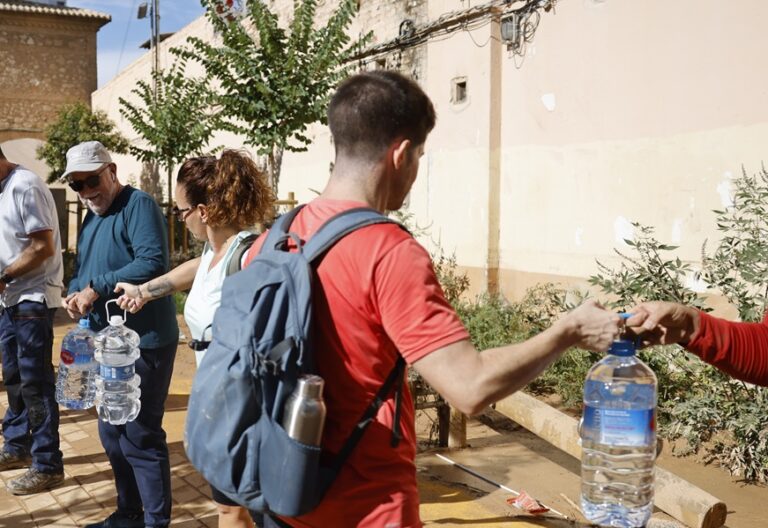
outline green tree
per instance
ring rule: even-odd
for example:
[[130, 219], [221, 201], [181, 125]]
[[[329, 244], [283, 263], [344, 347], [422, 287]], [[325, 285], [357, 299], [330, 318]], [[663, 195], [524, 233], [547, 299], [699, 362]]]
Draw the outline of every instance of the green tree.
[[204, 79], [185, 77], [186, 62], [180, 61], [167, 70], [161, 70], [153, 73], [153, 81], [157, 88], [156, 94], [152, 83], [140, 79], [132, 92], [139, 100], [134, 103], [121, 97], [119, 101], [121, 114], [125, 117], [139, 137], [143, 140], [144, 146], [130, 145], [130, 152], [142, 162], [164, 168], [167, 175], [167, 200], [171, 200], [172, 169], [191, 154], [199, 154], [208, 143], [215, 130], [215, 116], [211, 110], [210, 92]]
[[115, 125], [103, 111], [92, 111], [88, 106], [81, 102], [64, 105], [59, 112], [56, 121], [45, 128], [45, 142], [36, 151], [37, 158], [45, 162], [51, 169], [48, 175], [48, 183], [53, 182], [64, 172], [66, 164], [66, 153], [72, 146], [85, 141], [98, 140], [111, 152], [121, 154], [127, 153], [129, 144], [126, 138], [116, 130]]
[[216, 87], [216, 101], [225, 117], [220, 124], [223, 129], [239, 134], [245, 139], [245, 144], [257, 148], [273, 187], [277, 192], [283, 151], [303, 151], [311, 141], [304, 133], [309, 125], [315, 122], [325, 122], [325, 113], [330, 92], [349, 73], [348, 58], [370, 39], [371, 33], [352, 42], [346, 31], [357, 11], [357, 0], [342, 0], [326, 23], [315, 28], [318, 0], [295, 0], [292, 18], [287, 28], [280, 27], [277, 15], [270, 10], [266, 1], [246, 0], [241, 17], [221, 16], [227, 8], [222, 0], [201, 0], [209, 20], [220, 38], [215, 43], [192, 37], [188, 39], [188, 47], [174, 50], [179, 56], [199, 61]]
[[617, 309], [627, 309], [639, 302], [657, 300], [678, 302], [699, 307], [703, 306], [704, 300], [685, 286], [686, 276], [692, 272], [691, 265], [677, 258], [666, 258], [663, 254], [677, 249], [678, 247], [661, 243], [654, 236], [654, 228], [633, 222], [633, 226], [636, 230], [635, 240], [623, 240], [635, 252], [631, 257], [614, 248], [615, 253], [621, 258], [619, 269], [613, 269], [597, 261], [599, 273], [590, 277], [588, 281], [616, 299], [608, 304]]
[[733, 181], [734, 189], [732, 206], [722, 210], [715, 210], [717, 227], [723, 236], [716, 248], [714, 254], [709, 257], [706, 253], [706, 243], [702, 250], [704, 267], [703, 278], [711, 285], [720, 289], [725, 297], [738, 308], [741, 320], [754, 322], [762, 320], [768, 304], [768, 173], [764, 167], [757, 175], [748, 175], [743, 169], [742, 176]]

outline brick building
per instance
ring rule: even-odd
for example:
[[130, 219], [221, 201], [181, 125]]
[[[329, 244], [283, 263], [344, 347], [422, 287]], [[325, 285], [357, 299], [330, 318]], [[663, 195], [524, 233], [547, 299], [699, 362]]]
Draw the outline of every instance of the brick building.
[[67, 7], [64, 0], [0, 0], [0, 61], [3, 73], [0, 77], [0, 143], [13, 139], [26, 138], [42, 139], [45, 126], [51, 122], [62, 105], [78, 101], [90, 104], [91, 94], [97, 87], [96, 48], [96, 35], [99, 29], [112, 19], [109, 15], [89, 10]]

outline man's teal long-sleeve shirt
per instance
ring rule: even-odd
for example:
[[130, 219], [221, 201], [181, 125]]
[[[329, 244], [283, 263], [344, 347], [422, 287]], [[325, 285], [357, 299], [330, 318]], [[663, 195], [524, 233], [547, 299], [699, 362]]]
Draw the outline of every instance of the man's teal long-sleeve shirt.
[[[108, 325], [105, 302], [120, 296], [113, 292], [117, 282], [141, 284], [167, 272], [169, 267], [169, 254], [166, 228], [167, 224], [157, 204], [150, 195], [126, 185], [119, 193], [105, 214], [100, 216], [88, 211], [78, 238], [78, 253], [75, 273], [69, 284], [69, 293], [80, 291], [90, 285], [99, 295], [90, 315], [91, 328], [98, 331]], [[167, 296], [147, 303], [136, 315], [128, 313], [126, 325], [141, 336], [141, 348], [156, 348], [170, 344], [178, 338], [178, 328], [173, 297]], [[113, 302], [110, 306], [112, 315], [123, 313]]]

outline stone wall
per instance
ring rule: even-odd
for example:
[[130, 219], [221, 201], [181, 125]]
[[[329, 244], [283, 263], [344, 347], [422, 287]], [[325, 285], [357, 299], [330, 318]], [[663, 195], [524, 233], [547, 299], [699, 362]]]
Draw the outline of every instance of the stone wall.
[[105, 20], [46, 14], [3, 12], [0, 18], [0, 62], [3, 74], [0, 78], [0, 142], [27, 137], [42, 139], [45, 126], [52, 122], [62, 105], [78, 101], [90, 104], [91, 93], [97, 88], [96, 53], [96, 33]]

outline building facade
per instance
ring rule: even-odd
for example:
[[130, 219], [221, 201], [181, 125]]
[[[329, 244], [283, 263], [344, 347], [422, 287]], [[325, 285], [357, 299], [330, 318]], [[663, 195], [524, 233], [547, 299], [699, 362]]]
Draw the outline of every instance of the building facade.
[[62, 105], [79, 101], [90, 104], [91, 94], [97, 87], [96, 58], [96, 35], [99, 29], [112, 18], [108, 15], [94, 11], [66, 7], [62, 1], [42, 1], [0, 0], [0, 62], [3, 66], [3, 73], [0, 77], [0, 142], [23, 138], [43, 139], [44, 128], [53, 121]]
[[[528, 15], [512, 12], [525, 2], [470, 2], [463, 0], [362, 0], [353, 35], [369, 29], [375, 31], [371, 51], [359, 60], [361, 68], [393, 67], [416, 78], [435, 102], [438, 119], [407, 206], [420, 226], [429, 227], [425, 245], [443, 247], [471, 277], [474, 292], [497, 291], [515, 299], [536, 282], [553, 281], [584, 288], [585, 278], [597, 272], [596, 259], [610, 266], [619, 263], [613, 248], [626, 249], [623, 240], [634, 236], [632, 222], [655, 227], [659, 240], [680, 246], [676, 255], [697, 266], [704, 240], [714, 243], [718, 237], [713, 210], [729, 204], [732, 180], [742, 173], [760, 171], [768, 138], [768, 108], [761, 54], [768, 46], [768, 35], [759, 24], [768, 14], [768, 4], [759, 0], [743, 0], [737, 10], [725, 10], [717, 0], [652, 0], [629, 2], [622, 0], [568, 0]], [[310, 200], [326, 180], [333, 151], [327, 128], [315, 125], [308, 134], [314, 141], [307, 153], [285, 154], [279, 194], [294, 191], [300, 201]], [[150, 63], [147, 56], [93, 96], [93, 104], [121, 122], [113, 101], [128, 94], [137, 77], [148, 78]], [[182, 44], [189, 34], [215, 39], [202, 18], [166, 42], [163, 49]], [[239, 146], [237, 137], [219, 136], [213, 145]], [[286, 14], [293, 2], [279, 0], [271, 3]], [[319, 9], [332, 9], [334, 2], [324, 1]]]

